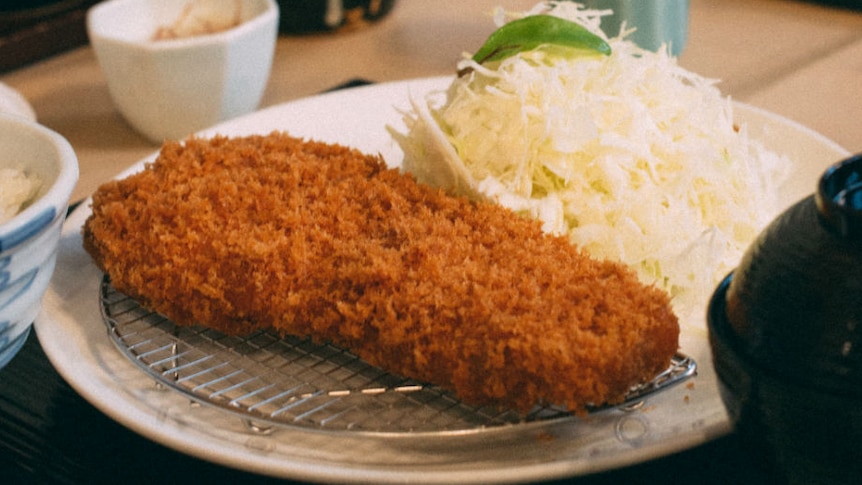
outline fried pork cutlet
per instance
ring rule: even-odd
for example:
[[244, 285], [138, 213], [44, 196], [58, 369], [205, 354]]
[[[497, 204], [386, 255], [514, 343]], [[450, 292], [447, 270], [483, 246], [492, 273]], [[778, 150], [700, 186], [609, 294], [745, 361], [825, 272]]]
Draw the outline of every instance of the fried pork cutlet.
[[679, 327], [665, 292], [638, 282], [636, 275], [621, 264], [593, 259], [563, 238], [544, 234], [538, 224], [492, 203], [475, 203], [420, 184], [377, 158], [340, 146], [304, 141], [277, 132], [266, 136], [202, 139], [166, 143], [157, 159], [140, 173], [102, 186], [93, 197], [93, 213], [84, 226], [84, 246], [117, 289], [181, 325], [200, 324], [228, 334], [246, 334], [260, 328], [331, 342], [386, 370], [449, 389], [466, 403], [493, 404], [527, 412], [535, 404], [563, 405], [582, 413], [586, 406], [620, 402], [632, 385], [648, 380], [667, 367], [678, 346]]

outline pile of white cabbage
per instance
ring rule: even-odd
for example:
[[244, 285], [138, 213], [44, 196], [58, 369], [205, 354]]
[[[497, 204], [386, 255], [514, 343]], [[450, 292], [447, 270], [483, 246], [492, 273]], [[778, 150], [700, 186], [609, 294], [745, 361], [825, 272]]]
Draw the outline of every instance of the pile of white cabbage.
[[623, 36], [608, 39], [598, 27], [603, 12], [585, 10], [575, 2], [551, 2], [524, 14], [497, 13], [498, 26], [509, 18], [544, 13], [576, 21], [609, 42], [612, 55], [561, 55], [559, 49], [537, 49], [485, 66], [465, 58], [457, 67], [470, 73], [454, 80], [447, 93], [433, 93], [426, 99], [414, 100], [413, 110], [404, 114], [408, 132], [395, 134], [405, 154], [403, 168], [421, 181], [475, 198], [486, 198], [541, 221], [546, 231], [565, 234], [596, 257], [620, 260], [634, 268], [644, 282], [668, 289], [680, 314], [699, 311], [718, 280], [736, 265], [744, 249], [777, 212], [777, 187], [789, 162], [748, 137], [745, 126], [734, 125], [732, 102], [709, 80], [683, 69], [666, 51], [654, 52], [641, 49]]

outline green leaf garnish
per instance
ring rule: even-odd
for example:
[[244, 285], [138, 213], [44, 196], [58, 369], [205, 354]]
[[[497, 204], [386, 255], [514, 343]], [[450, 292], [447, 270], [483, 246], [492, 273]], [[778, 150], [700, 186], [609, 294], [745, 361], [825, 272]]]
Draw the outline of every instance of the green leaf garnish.
[[522, 52], [533, 50], [543, 45], [557, 45], [592, 52], [603, 55], [610, 55], [611, 49], [608, 43], [579, 24], [561, 18], [548, 15], [533, 15], [512, 21], [502, 26], [490, 35], [484, 44], [474, 55], [472, 59], [480, 64], [485, 62], [498, 61]]

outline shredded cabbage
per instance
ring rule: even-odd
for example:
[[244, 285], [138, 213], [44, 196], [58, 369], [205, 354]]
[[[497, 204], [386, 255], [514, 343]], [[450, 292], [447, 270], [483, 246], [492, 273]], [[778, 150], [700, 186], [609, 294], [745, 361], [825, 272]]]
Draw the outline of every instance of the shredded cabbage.
[[587, 10], [574, 2], [551, 2], [519, 15], [497, 11], [498, 26], [508, 18], [543, 12], [575, 21], [609, 41], [611, 56], [568, 56], [556, 49], [535, 49], [492, 64], [477, 64], [466, 55], [457, 68], [469, 73], [454, 80], [448, 91], [414, 101], [413, 110], [404, 114], [408, 133], [396, 137], [406, 155], [402, 167], [421, 181], [478, 199], [489, 199], [541, 221], [546, 232], [565, 234], [595, 257], [619, 260], [635, 268], [643, 282], [665, 288], [672, 296], [677, 313], [703, 312], [703, 303], [719, 279], [734, 267], [746, 247], [777, 212], [777, 187], [789, 162], [748, 137], [746, 127], [734, 125], [732, 104], [711, 81], [681, 68], [666, 49], [655, 53], [638, 48], [622, 34], [609, 40], [599, 28], [602, 11]]

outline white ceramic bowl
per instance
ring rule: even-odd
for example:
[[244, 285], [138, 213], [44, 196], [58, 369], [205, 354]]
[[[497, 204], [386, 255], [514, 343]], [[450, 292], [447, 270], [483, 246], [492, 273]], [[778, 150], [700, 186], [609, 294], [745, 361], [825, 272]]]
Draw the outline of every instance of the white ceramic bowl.
[[[269, 78], [278, 30], [279, 9], [274, 0], [110, 0], [91, 7], [86, 18], [88, 35], [116, 107], [133, 128], [154, 142], [160, 143], [167, 139], [178, 139], [222, 121], [253, 111], [258, 107]], [[152, 40], [159, 28], [175, 24], [184, 14], [188, 4], [196, 9], [207, 7], [207, 15], [239, 16], [239, 24], [231, 28], [213, 33], [163, 40]]]
[[34, 121], [36, 120], [36, 114], [34, 110], [27, 100], [19, 92], [0, 82], [0, 113], [13, 114], [27, 118]]
[[53, 273], [60, 233], [72, 191], [78, 179], [78, 165], [75, 153], [65, 138], [45, 127], [23, 117], [0, 113], [0, 167], [22, 170], [40, 179], [40, 187], [33, 201], [10, 220], [0, 224], [0, 368], [6, 365], [22, 346], [41, 307], [41, 300]]

